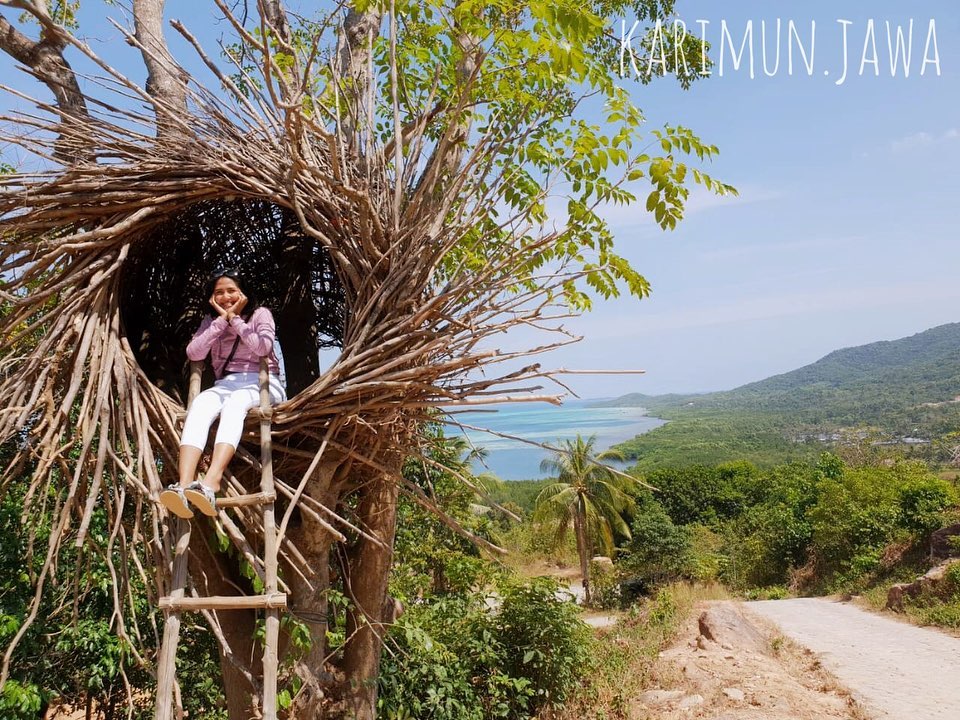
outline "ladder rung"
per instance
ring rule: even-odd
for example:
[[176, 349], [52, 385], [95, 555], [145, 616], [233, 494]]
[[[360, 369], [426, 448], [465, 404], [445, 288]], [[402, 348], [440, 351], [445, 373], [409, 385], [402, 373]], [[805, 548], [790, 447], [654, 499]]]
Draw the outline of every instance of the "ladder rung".
[[162, 610], [216, 610], [275, 609], [283, 609], [287, 607], [287, 596], [281, 592], [268, 595], [191, 597], [175, 598], [168, 596], [160, 597], [159, 606]]
[[217, 499], [217, 507], [238, 507], [268, 504], [276, 500], [276, 493], [260, 493], [239, 495], [235, 496], [225, 496]]

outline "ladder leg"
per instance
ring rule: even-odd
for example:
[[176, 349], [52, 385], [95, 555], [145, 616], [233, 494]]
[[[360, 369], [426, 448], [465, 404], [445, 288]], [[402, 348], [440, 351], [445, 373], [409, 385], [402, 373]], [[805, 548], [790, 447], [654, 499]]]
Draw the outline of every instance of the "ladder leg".
[[[156, 720], [174, 720], [174, 695], [176, 654], [181, 625], [181, 615], [179, 611], [171, 611], [166, 614], [161, 650], [158, 659], [157, 682]], [[174, 526], [177, 537], [172, 572], [172, 584], [170, 596], [180, 598], [184, 596], [188, 572], [188, 550], [191, 532], [191, 526], [189, 521], [177, 518]]]
[[[157, 694], [155, 720], [174, 720], [174, 710], [182, 705], [179, 690], [176, 684], [176, 655], [181, 626], [181, 614], [178, 608], [165, 613], [164, 632], [158, 661], [157, 680]], [[184, 597], [188, 576], [188, 551], [191, 534], [191, 525], [188, 520], [173, 518], [174, 532], [176, 538], [172, 571], [170, 597], [180, 599]], [[186, 408], [189, 408], [200, 391], [204, 362], [191, 362]]]
[[[280, 610], [269, 608], [266, 612], [265, 645], [263, 656], [263, 720], [277, 720], [278, 651], [280, 623]], [[274, 481], [272, 467], [272, 448], [269, 377], [266, 359], [261, 359], [259, 379], [261, 410], [260, 432], [261, 436], [261, 493], [275, 497]], [[264, 557], [265, 569], [265, 594], [272, 595], [278, 593], [278, 555], [275, 504], [271, 502], [263, 506]]]

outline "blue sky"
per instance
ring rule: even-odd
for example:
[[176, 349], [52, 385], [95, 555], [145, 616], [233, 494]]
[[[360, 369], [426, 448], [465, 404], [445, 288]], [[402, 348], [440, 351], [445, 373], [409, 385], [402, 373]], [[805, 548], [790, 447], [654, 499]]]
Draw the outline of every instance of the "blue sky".
[[[609, 211], [620, 251], [653, 283], [653, 296], [641, 302], [628, 298], [598, 304], [591, 314], [568, 325], [586, 339], [543, 360], [545, 365], [572, 368], [633, 368], [647, 370], [646, 376], [577, 376], [572, 386], [584, 397], [610, 396], [632, 391], [652, 393], [726, 389], [807, 364], [837, 348], [909, 335], [957, 319], [960, 205], [960, 4], [943, 0], [910, 3], [876, 0], [705, 2], [678, 0], [678, 12], [697, 35], [697, 19], [710, 20], [706, 33], [717, 62], [724, 20], [737, 47], [749, 20], [753, 20], [756, 77], [732, 69], [728, 46], [724, 76], [715, 75], [684, 92], [668, 78], [647, 86], [635, 85], [634, 97], [654, 128], [666, 122], [688, 126], [722, 151], [708, 171], [741, 190], [739, 199], [718, 200], [699, 190], [692, 194], [686, 219], [671, 233], [660, 232], [640, 207]], [[905, 27], [914, 18], [913, 54], [910, 77], [890, 77], [885, 22]], [[809, 76], [797, 56], [792, 77], [786, 71], [786, 23], [793, 19], [809, 53], [810, 20], [817, 24], [815, 71]], [[769, 33], [778, 17], [782, 20], [781, 65], [775, 77], [765, 77], [761, 64], [760, 20], [766, 20]], [[136, 51], [120, 42], [116, 30], [99, 25], [92, 46], [114, 63], [140, 67]], [[873, 18], [881, 77], [858, 73], [869, 18]], [[930, 63], [923, 78], [919, 74], [930, 19], [935, 19], [940, 75]], [[842, 69], [842, 34], [837, 18], [848, 19], [848, 77], [842, 85], [835, 84]], [[190, 19], [196, 6], [183, 0], [170, 0], [167, 16]], [[84, 4], [85, 13], [103, 12], [100, 2]], [[227, 29], [214, 27], [204, 33], [208, 39]], [[768, 57], [773, 58], [774, 43], [768, 36]], [[13, 62], [4, 55], [0, 67], [9, 68]], [[176, 56], [182, 45], [170, 35]]]
[[[666, 122], [688, 126], [722, 151], [708, 171], [740, 189], [740, 197], [725, 202], [694, 191], [686, 219], [671, 233], [660, 232], [639, 208], [611, 212], [620, 251], [653, 283], [652, 297], [641, 302], [626, 298], [601, 304], [590, 316], [569, 325], [585, 336], [583, 344], [561, 352], [564, 367], [637, 367], [648, 371], [643, 377], [577, 379], [576, 389], [587, 398], [636, 391], [651, 393], [726, 389], [802, 366], [837, 348], [906, 336], [958, 318], [960, 251], [960, 172], [960, 5], [949, 2], [682, 2], [679, 13], [698, 35], [697, 19], [705, 19], [715, 62], [721, 41], [720, 22], [725, 19], [738, 50], [748, 20], [753, 19], [756, 75], [751, 81], [745, 64], [732, 72], [728, 47], [724, 77], [716, 75], [685, 92], [667, 80], [633, 91], [653, 127]], [[810, 20], [817, 21], [815, 72], [810, 77], [795, 55], [794, 76], [787, 75], [784, 59], [776, 75], [767, 78], [760, 67], [760, 20], [767, 20], [770, 69], [774, 57], [773, 28], [777, 16], [783, 20], [782, 53], [786, 52], [786, 22], [793, 18], [809, 50]], [[911, 77], [890, 77], [885, 21], [906, 27], [915, 18]], [[858, 77], [869, 18], [873, 18], [881, 76], [875, 77], [870, 63]], [[931, 17], [935, 22], [941, 76], [930, 62], [922, 78], [919, 71]], [[841, 85], [843, 42], [838, 18], [854, 21], [848, 28], [848, 75]]]

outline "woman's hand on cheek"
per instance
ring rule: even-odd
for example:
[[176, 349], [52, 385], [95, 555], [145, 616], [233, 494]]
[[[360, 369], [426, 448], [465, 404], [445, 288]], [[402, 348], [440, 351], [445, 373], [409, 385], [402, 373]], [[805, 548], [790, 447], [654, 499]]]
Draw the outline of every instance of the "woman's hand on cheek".
[[210, 305], [212, 306], [219, 316], [229, 321], [228, 312], [222, 308], [216, 301], [215, 297], [211, 296], [209, 300]]
[[241, 315], [248, 302], [248, 297], [241, 292], [238, 300], [231, 309], [231, 315]]

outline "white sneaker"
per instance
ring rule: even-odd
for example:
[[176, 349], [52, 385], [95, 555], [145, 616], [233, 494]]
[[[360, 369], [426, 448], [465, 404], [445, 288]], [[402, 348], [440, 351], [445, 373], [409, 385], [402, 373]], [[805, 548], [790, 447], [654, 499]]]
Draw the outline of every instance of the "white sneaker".
[[194, 517], [194, 513], [190, 508], [187, 503], [184, 490], [178, 483], [170, 485], [160, 493], [159, 500], [161, 504], [174, 514], [183, 519], [190, 519]]
[[193, 482], [182, 492], [188, 501], [202, 513], [207, 516], [213, 517], [217, 515], [216, 504], [216, 496], [213, 490], [200, 482]]

